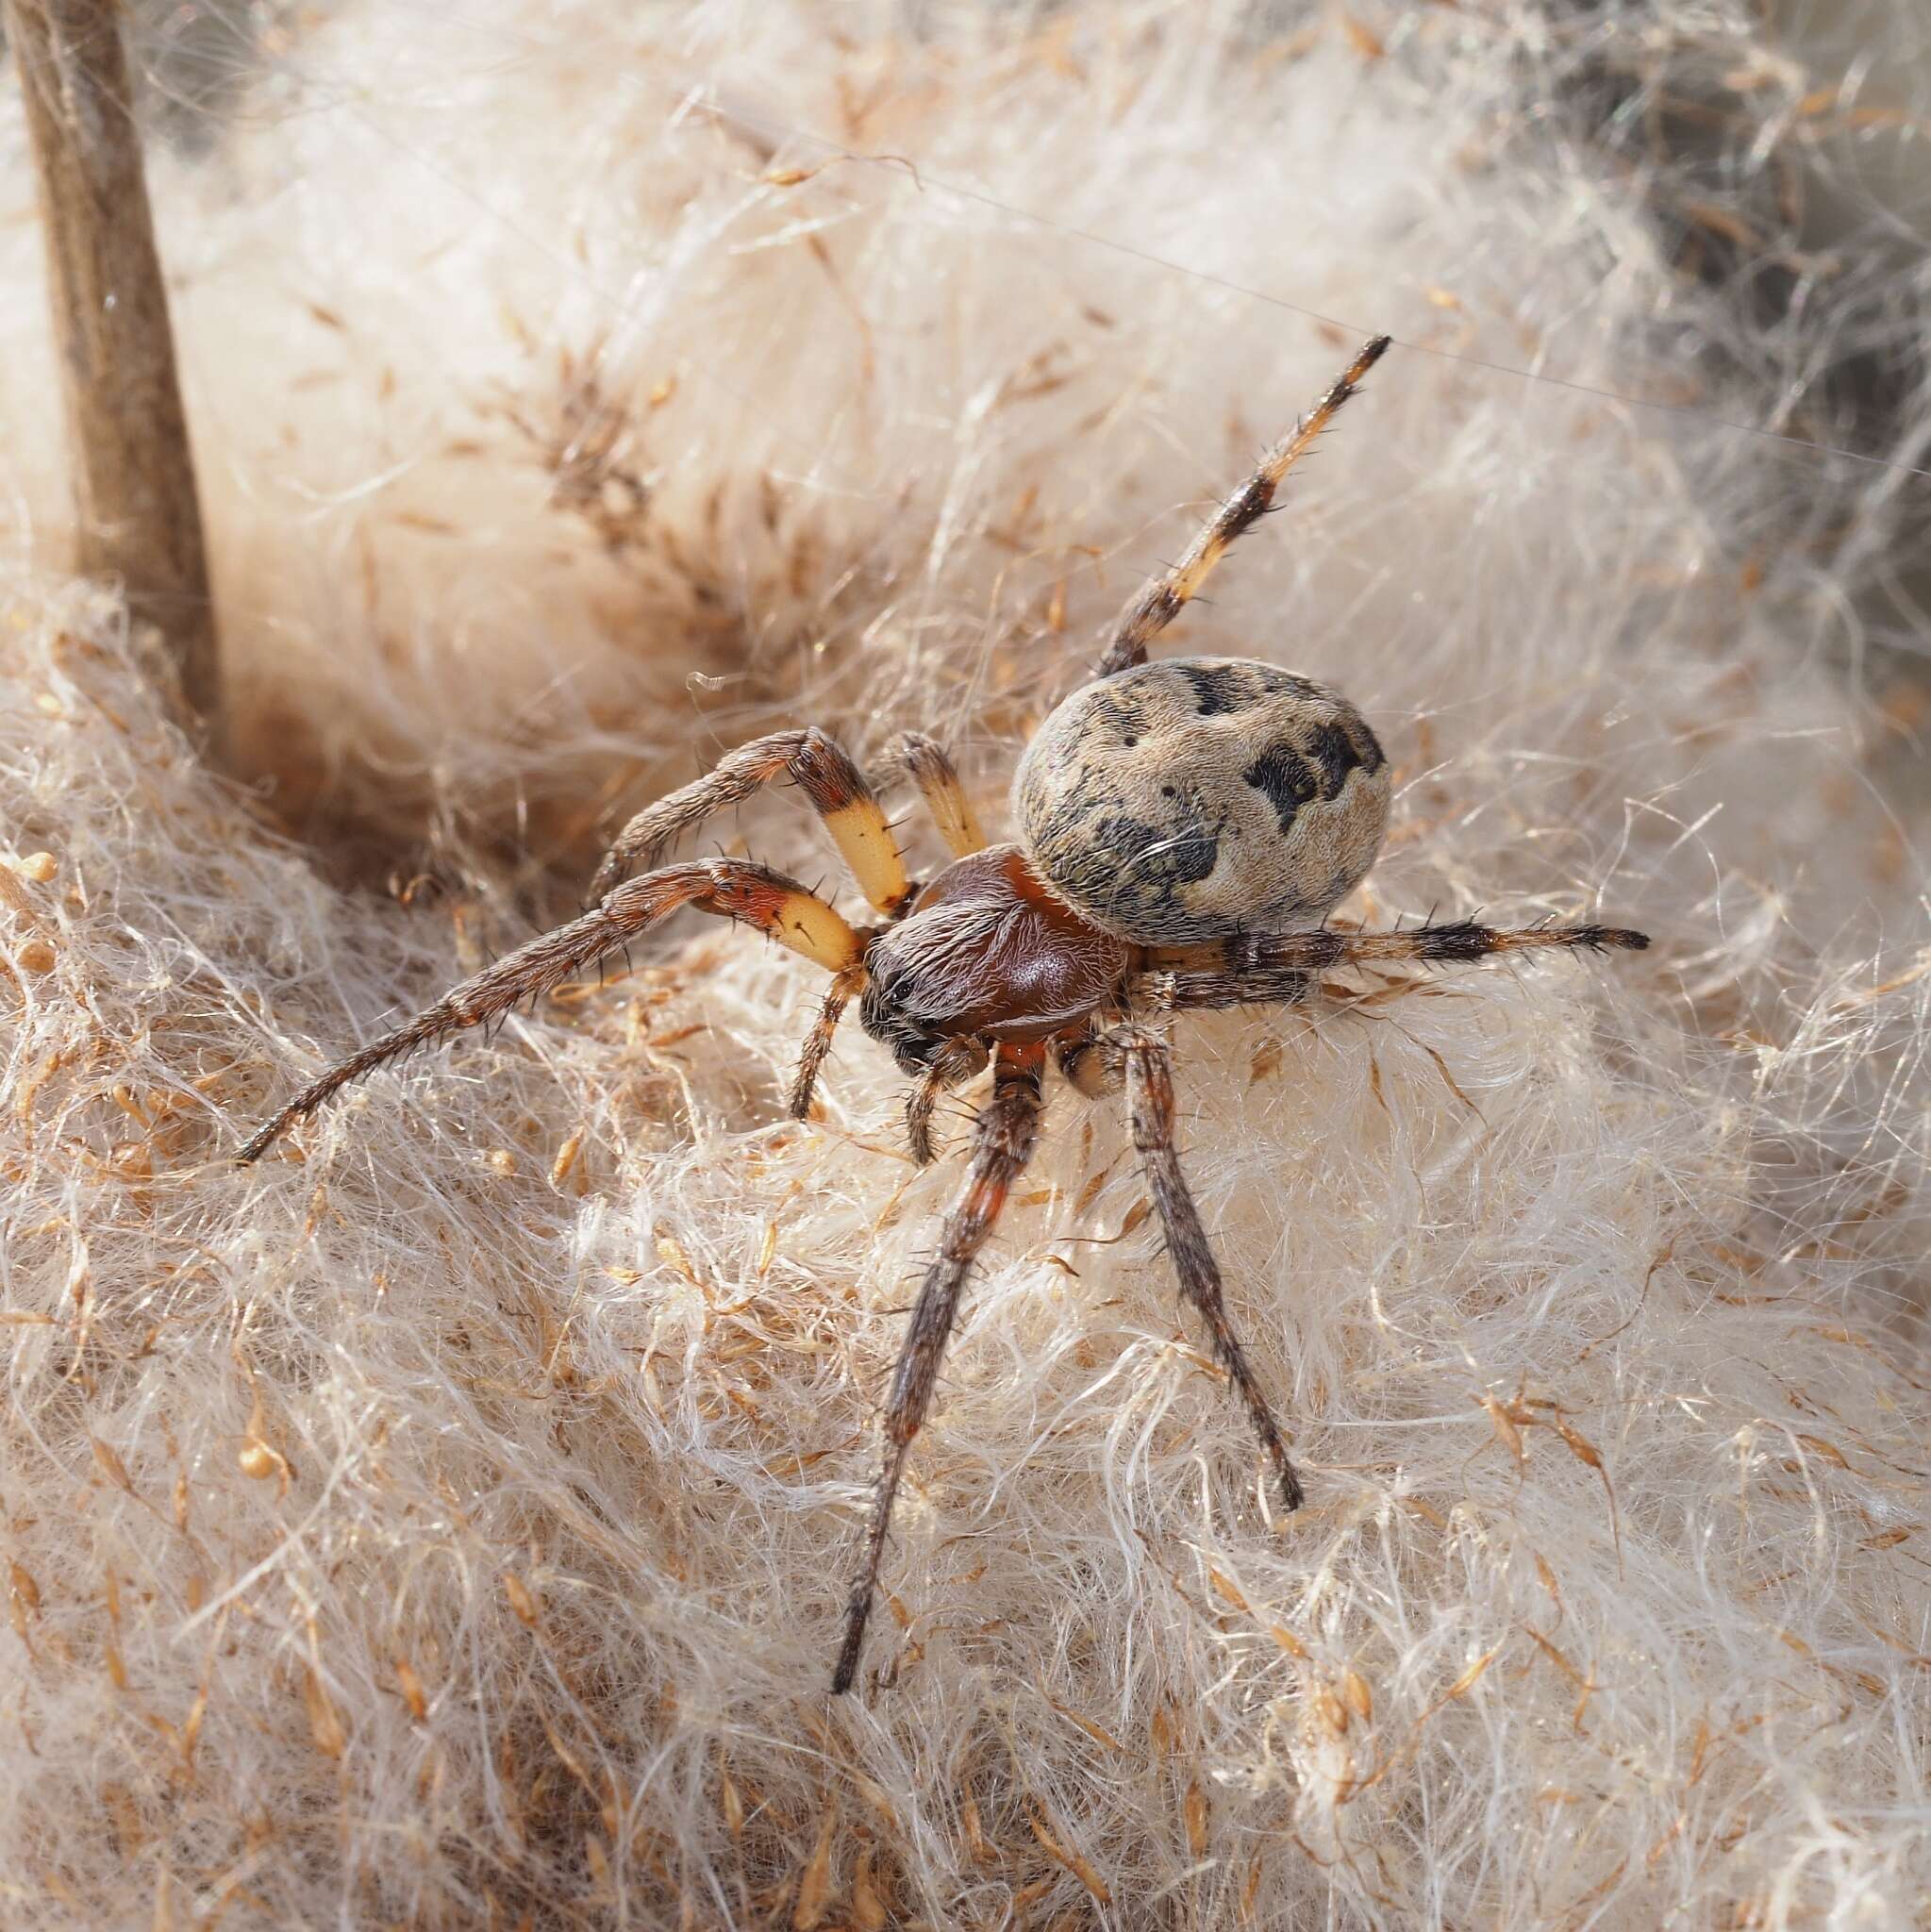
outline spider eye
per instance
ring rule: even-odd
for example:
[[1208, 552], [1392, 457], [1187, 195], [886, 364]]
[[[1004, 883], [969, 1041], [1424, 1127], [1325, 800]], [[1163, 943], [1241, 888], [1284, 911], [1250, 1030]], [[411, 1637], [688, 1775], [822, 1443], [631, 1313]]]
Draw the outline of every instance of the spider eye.
[[859, 1011], [861, 1027], [887, 1046], [902, 1070], [916, 1076], [925, 1072], [946, 1041], [946, 1034], [907, 1008], [900, 996], [896, 975], [874, 971], [861, 997]]

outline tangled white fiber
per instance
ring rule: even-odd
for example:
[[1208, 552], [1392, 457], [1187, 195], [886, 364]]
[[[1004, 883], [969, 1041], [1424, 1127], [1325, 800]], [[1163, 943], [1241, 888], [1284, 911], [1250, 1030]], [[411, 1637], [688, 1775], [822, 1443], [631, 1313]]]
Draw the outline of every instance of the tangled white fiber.
[[[108, 591], [59, 576], [64, 496], [39, 247], [13, 96], [0, 104], [0, 391], [9, 460], [0, 651], [1, 1340], [0, 1924], [53, 1927], [1901, 1927], [1931, 1922], [1931, 1523], [1923, 1346], [1931, 973], [1905, 551], [1927, 503], [1931, 397], [1910, 345], [1930, 281], [1910, 172], [1931, 73], [1893, 10], [1877, 94], [1737, 0], [1570, 7], [921, 6], [471, 0], [211, 16], [262, 42], [136, 40], [158, 91], [217, 75], [155, 178], [231, 675], [227, 775], [173, 728], [159, 654]], [[1400, 344], [1176, 637], [1329, 678], [1364, 707], [1398, 766], [1394, 834], [1347, 918], [1602, 916], [1656, 936], [1643, 957], [1338, 979], [1306, 1008], [1176, 1022], [1185, 1164], [1310, 1492], [1298, 1516], [1272, 1510], [1246, 1421], [1175, 1303], [1118, 1103], [1050, 1089], [1043, 1148], [974, 1286], [903, 1495], [859, 1694], [825, 1695], [906, 1303], [959, 1165], [910, 1166], [888, 1056], [848, 1029], [808, 1124], [782, 1119], [781, 1089], [823, 980], [734, 928], [683, 924], [507, 1027], [369, 1079], [249, 1171], [234, 1148], [319, 1066], [564, 913], [618, 817], [759, 729], [820, 723], [864, 761], [907, 725], [945, 741], [993, 824], [1016, 752], [1130, 591], [1374, 327]], [[782, 792], [719, 824], [724, 840], [811, 878], [833, 864], [811, 816]], [[1882, 463], [1725, 429], [1724, 418]]]

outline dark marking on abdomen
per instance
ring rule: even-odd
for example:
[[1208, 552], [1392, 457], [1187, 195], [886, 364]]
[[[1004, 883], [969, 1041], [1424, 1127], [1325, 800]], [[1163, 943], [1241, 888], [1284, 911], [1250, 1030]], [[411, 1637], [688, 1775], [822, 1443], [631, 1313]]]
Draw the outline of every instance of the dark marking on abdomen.
[[1283, 834], [1290, 834], [1300, 807], [1321, 794], [1321, 785], [1307, 762], [1289, 743], [1281, 742], [1269, 747], [1241, 774], [1245, 782], [1263, 792], [1274, 808]]
[[1095, 847], [1123, 871], [1134, 874], [1133, 895], [1140, 896], [1139, 878], [1159, 877], [1176, 884], [1196, 882], [1210, 876], [1218, 861], [1217, 840], [1209, 832], [1177, 837], [1143, 822], [1123, 816], [1101, 822], [1094, 833]]
[[1342, 721], [1342, 725], [1359, 766], [1371, 775], [1381, 769], [1386, 760], [1384, 752], [1372, 729], [1357, 716], [1349, 716]]
[[1202, 664], [1179, 662], [1171, 666], [1184, 678], [1193, 692], [1197, 714], [1206, 717], [1231, 713], [1246, 708], [1261, 694], [1257, 681], [1245, 668], [1235, 664]]
[[[1136, 705], [1121, 702], [1111, 691], [1095, 696], [1090, 705], [1090, 722], [1096, 738], [1107, 739], [1124, 747], [1131, 747], [1150, 729], [1145, 717]], [[1075, 763], [1091, 756], [1092, 747], [1083, 739], [1074, 739], [1064, 748], [1060, 763]]]
[[1356, 746], [1337, 724], [1323, 723], [1311, 733], [1307, 749], [1321, 770], [1322, 797], [1330, 802], [1339, 797], [1351, 773], [1359, 768], [1362, 762]]

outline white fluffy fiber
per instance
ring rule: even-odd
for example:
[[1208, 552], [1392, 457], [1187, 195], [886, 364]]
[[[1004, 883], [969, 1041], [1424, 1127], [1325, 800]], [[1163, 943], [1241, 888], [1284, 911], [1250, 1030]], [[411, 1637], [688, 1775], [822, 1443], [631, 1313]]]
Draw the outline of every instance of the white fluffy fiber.
[[[1931, 405], [1908, 378], [1860, 420], [1813, 380], [1859, 355], [1897, 370], [1917, 279], [1885, 287], [1923, 201], [1873, 208], [1866, 170], [1901, 118], [1725, 5], [1317, 10], [1097, 4], [1090, 11], [709, 4], [647, 10], [474, 0], [285, 18], [200, 151], [157, 169], [234, 687], [237, 784], [211, 774], [164, 722], [153, 655], [107, 594], [60, 581], [58, 432], [21, 134], [5, 119], [0, 378], [11, 469], [3, 651], [0, 1530], [13, 1620], [0, 1641], [0, 1921], [10, 1926], [1892, 1927], [1931, 1914], [1923, 1166], [1931, 1094], [1916, 684], [1868, 650], [1926, 479], [1722, 431], [1722, 415], [1923, 461]], [[1311, 1506], [1271, 1516], [1247, 1425], [1176, 1307], [1115, 1104], [1053, 1093], [1046, 1146], [974, 1290], [902, 1502], [861, 1697], [824, 1694], [908, 1290], [958, 1168], [910, 1168], [887, 1056], [852, 1028], [808, 1127], [780, 1119], [779, 1089], [822, 983], [742, 933], [698, 924], [508, 1028], [368, 1082], [255, 1172], [226, 1157], [321, 1062], [568, 908], [615, 815], [774, 722], [823, 722], [862, 757], [911, 724], [949, 741], [992, 816], [1018, 741], [1089, 659], [1095, 629], [1372, 326], [1404, 341], [1181, 635], [1332, 677], [1367, 708], [1400, 766], [1391, 847], [1349, 915], [1611, 916], [1657, 935], [1649, 956], [1339, 983], [1310, 1009], [1179, 1025], [1187, 1158], [1251, 1348], [1292, 1428]], [[808, 815], [780, 796], [718, 826], [776, 863], [831, 871]], [[1721, 264], [1737, 241], [1797, 264], [1788, 305], [1755, 304]], [[1689, 406], [1672, 417], [1423, 352], [1423, 346]], [[1845, 222], [1835, 260], [1790, 225], [1804, 183]]]

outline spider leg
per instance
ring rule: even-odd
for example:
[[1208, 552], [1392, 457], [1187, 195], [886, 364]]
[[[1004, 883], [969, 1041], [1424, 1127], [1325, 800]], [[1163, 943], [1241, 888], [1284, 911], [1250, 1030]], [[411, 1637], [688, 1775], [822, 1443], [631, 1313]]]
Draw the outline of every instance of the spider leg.
[[866, 897], [880, 912], [894, 914], [907, 903], [912, 891], [901, 854], [868, 782], [847, 755], [824, 732], [814, 727], [770, 734], [729, 752], [708, 774], [670, 793], [633, 817], [618, 836], [600, 865], [591, 887], [591, 897], [601, 899], [627, 874], [658, 864], [674, 841], [721, 810], [740, 803], [780, 775], [794, 779], [824, 824]]
[[1246, 1407], [1257, 1434], [1273, 1465], [1285, 1509], [1296, 1510], [1304, 1500], [1301, 1485], [1262, 1391], [1228, 1319], [1219, 1270], [1181, 1170], [1174, 1142], [1175, 1108], [1170, 1049], [1156, 1035], [1141, 1026], [1126, 1025], [1108, 1036], [1108, 1042], [1125, 1058], [1134, 1138], [1162, 1225], [1182, 1298], [1199, 1312], [1208, 1326], [1214, 1355], [1228, 1374]]
[[1078, 1030], [1059, 1036], [1055, 1042], [1055, 1058], [1061, 1074], [1075, 1090], [1090, 1098], [1102, 1097], [1119, 1091], [1121, 1072], [1119, 1054], [1102, 1041], [1089, 1024]]
[[835, 909], [781, 874], [745, 861], [718, 859], [671, 867], [632, 879], [610, 892], [591, 911], [529, 941], [460, 984], [409, 1021], [332, 1066], [293, 1098], [247, 1142], [237, 1158], [243, 1162], [255, 1161], [295, 1121], [309, 1114], [343, 1086], [400, 1055], [505, 1013], [523, 998], [548, 991], [614, 947], [686, 906], [745, 923], [841, 976], [860, 971], [864, 941]]
[[1142, 969], [1174, 974], [1179, 980], [1208, 979], [1226, 985], [1259, 984], [1284, 974], [1313, 974], [1339, 966], [1373, 962], [1466, 963], [1502, 953], [1539, 949], [1645, 950], [1651, 941], [1642, 932], [1596, 924], [1498, 928], [1467, 922], [1430, 923], [1401, 932], [1346, 933], [1327, 928], [1277, 936], [1240, 936], [1219, 942], [1142, 949]]
[[944, 1075], [933, 1066], [911, 1090], [907, 1099], [906, 1124], [908, 1142], [914, 1162], [921, 1167], [928, 1166], [936, 1157], [931, 1131], [932, 1119], [938, 1101], [948, 1088]]
[[1135, 1005], [1158, 1010], [1220, 1009], [1253, 1005], [1297, 1005], [1305, 1001], [1312, 984], [1311, 974], [1295, 967], [1240, 971], [1218, 970], [1169, 971], [1140, 974], [1129, 980], [1129, 994]]
[[1034, 1146], [1041, 1107], [1042, 1046], [1007, 1046], [998, 1048], [993, 1094], [977, 1119], [974, 1152], [965, 1187], [944, 1224], [939, 1252], [928, 1269], [910, 1319], [883, 1421], [884, 1457], [874, 1496], [862, 1566], [846, 1606], [844, 1634], [831, 1684], [834, 1695], [849, 1690], [857, 1675], [863, 1639], [898, 1487], [910, 1443], [923, 1424], [968, 1275]]
[[907, 1136], [914, 1160], [920, 1166], [929, 1165], [936, 1157], [930, 1125], [937, 1104], [948, 1090], [969, 1079], [985, 1066], [988, 1057], [986, 1047], [976, 1039], [969, 1036], [950, 1041], [940, 1050], [907, 1097], [906, 1113]]
[[1094, 676], [1104, 678], [1145, 661], [1147, 647], [1198, 591], [1233, 541], [1252, 527], [1270, 508], [1280, 481], [1356, 391], [1361, 379], [1390, 345], [1390, 338], [1379, 335], [1365, 343], [1346, 371], [1322, 396], [1311, 412], [1264, 456], [1251, 477], [1225, 502], [1174, 565], [1149, 581], [1124, 612], [1111, 643], [1097, 664]]
[[791, 1118], [802, 1121], [807, 1117], [815, 1087], [832, 1045], [836, 1030], [850, 1001], [863, 987], [865, 976], [862, 966], [852, 966], [839, 973], [826, 994], [821, 1011], [804, 1043], [788, 1097], [788, 1110]]
[[933, 740], [916, 732], [905, 732], [894, 741], [891, 756], [916, 785], [946, 845], [956, 858], [982, 850], [988, 842], [951, 758]]

